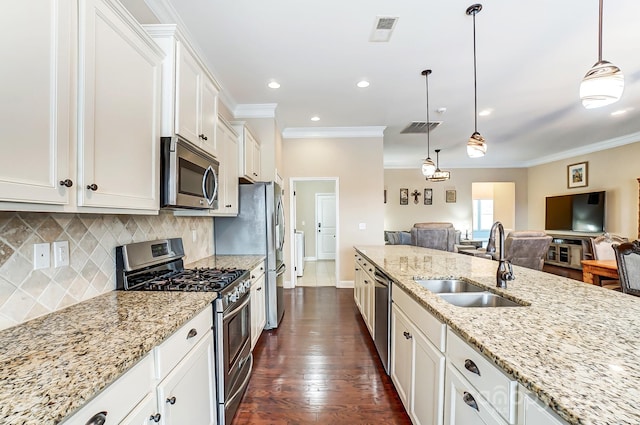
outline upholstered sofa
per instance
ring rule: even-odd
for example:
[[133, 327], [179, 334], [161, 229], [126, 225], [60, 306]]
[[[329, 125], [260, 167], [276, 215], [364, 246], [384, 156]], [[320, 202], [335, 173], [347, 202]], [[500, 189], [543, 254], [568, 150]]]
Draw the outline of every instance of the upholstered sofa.
[[424, 223], [415, 223], [409, 232], [405, 231], [385, 231], [385, 242], [388, 244], [401, 244], [418, 246], [446, 251], [455, 252], [457, 243], [459, 244], [461, 232], [455, 229], [452, 223], [444, 222], [426, 222]]

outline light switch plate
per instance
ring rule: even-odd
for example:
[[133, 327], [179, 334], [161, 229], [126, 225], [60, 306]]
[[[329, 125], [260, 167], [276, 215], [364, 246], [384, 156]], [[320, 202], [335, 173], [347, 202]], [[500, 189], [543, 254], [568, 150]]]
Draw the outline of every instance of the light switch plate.
[[54, 263], [54, 267], [56, 268], [69, 265], [69, 241], [57, 241], [53, 243]]
[[49, 268], [50, 266], [50, 243], [42, 243], [40, 244], [34, 244], [33, 249], [34, 247], [34, 256], [33, 260], [34, 270]]
[[359, 223], [359, 230], [366, 230], [366, 223]]

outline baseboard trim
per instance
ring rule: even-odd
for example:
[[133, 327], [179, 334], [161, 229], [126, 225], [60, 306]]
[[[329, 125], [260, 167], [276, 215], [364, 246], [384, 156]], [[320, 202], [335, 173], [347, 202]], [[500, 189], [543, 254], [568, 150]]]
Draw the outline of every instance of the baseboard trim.
[[350, 280], [352, 281], [339, 281], [337, 285], [335, 286], [338, 288], [354, 288], [354, 281]]

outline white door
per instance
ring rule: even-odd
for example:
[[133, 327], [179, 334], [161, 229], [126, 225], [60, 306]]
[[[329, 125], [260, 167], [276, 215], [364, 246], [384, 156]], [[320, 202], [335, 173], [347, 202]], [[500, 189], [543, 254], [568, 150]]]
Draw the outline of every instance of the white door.
[[335, 260], [336, 252], [336, 201], [335, 194], [316, 194], [316, 229], [317, 233], [316, 244], [316, 255], [318, 260]]

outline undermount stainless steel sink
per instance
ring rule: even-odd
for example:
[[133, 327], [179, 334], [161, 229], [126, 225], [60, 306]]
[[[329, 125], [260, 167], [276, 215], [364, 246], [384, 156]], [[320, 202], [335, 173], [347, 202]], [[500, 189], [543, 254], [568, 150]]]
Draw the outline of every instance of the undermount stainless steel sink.
[[482, 292], [487, 290], [462, 279], [415, 279], [415, 282], [419, 284], [426, 289], [436, 294], [449, 293], [453, 293]]
[[470, 292], [466, 293], [444, 293], [438, 294], [439, 297], [451, 304], [461, 307], [521, 307], [523, 305], [496, 294], [488, 292]]

